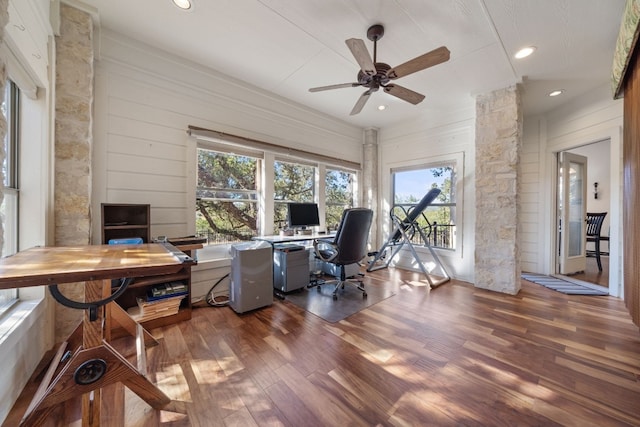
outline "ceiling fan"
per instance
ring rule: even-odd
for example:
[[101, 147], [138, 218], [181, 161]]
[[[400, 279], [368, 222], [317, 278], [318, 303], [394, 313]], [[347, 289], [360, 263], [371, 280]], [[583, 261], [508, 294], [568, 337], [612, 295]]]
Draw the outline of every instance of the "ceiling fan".
[[384, 33], [384, 26], [377, 24], [370, 27], [367, 32], [367, 38], [374, 42], [373, 61], [362, 39], [351, 38], [345, 41], [352, 54], [362, 69], [357, 74], [357, 82], [340, 84], [311, 88], [309, 92], [316, 92], [341, 88], [362, 86], [368, 88], [359, 98], [351, 111], [350, 115], [356, 115], [361, 111], [372, 93], [382, 88], [385, 92], [415, 105], [421, 102], [426, 97], [421, 94], [391, 82], [391, 81], [441, 63], [448, 61], [450, 57], [450, 51], [443, 46], [408, 61], [393, 68], [385, 63], [377, 62], [377, 41], [381, 39]]

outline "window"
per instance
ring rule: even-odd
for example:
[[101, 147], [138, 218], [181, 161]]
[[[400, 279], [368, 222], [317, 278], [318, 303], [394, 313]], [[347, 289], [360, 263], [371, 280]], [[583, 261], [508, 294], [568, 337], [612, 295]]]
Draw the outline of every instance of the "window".
[[[392, 170], [394, 211], [401, 220], [405, 217], [404, 213], [417, 204], [431, 188], [439, 188], [441, 192], [434, 202], [424, 212], [417, 220], [428, 236], [430, 246], [446, 249], [455, 250], [457, 245], [456, 240], [456, 165], [454, 161], [445, 163]], [[415, 233], [413, 243], [422, 244], [419, 233]]]
[[[329, 225], [328, 220], [337, 225], [344, 209], [355, 204], [358, 164], [340, 159], [336, 159], [220, 132], [193, 128], [189, 133], [196, 137], [197, 169], [195, 196], [196, 200], [195, 231], [199, 236], [207, 238], [209, 244], [227, 244], [250, 239], [254, 236], [276, 234], [287, 225], [288, 202], [317, 203], [320, 216], [320, 228]], [[210, 253], [217, 251], [212, 247]]]
[[314, 202], [315, 190], [315, 182], [316, 168], [312, 166], [280, 161], [274, 161], [274, 230], [278, 230], [286, 227], [287, 223], [287, 202]]
[[209, 244], [218, 243], [230, 243], [249, 239], [257, 234], [258, 226], [258, 207], [257, 203], [258, 189], [257, 184], [258, 180], [259, 160], [248, 156], [217, 152], [209, 149], [197, 148], [198, 160], [197, 184], [196, 197], [196, 233], [202, 237], [206, 237]]
[[[19, 90], [13, 82], [7, 81], [2, 102], [2, 113], [6, 119], [7, 129], [3, 143], [2, 175], [3, 179], [2, 200], [0, 207], [0, 219], [2, 223], [3, 237], [1, 252], [1, 256], [7, 256], [16, 253], [18, 249], [18, 189], [19, 121]], [[16, 289], [0, 290], [0, 314], [17, 301], [18, 293]]]
[[325, 179], [326, 204], [325, 209], [326, 214], [325, 219], [327, 228], [334, 230], [336, 229], [341, 220], [343, 210], [354, 206], [354, 196], [355, 174], [347, 171], [331, 169], [327, 169]]

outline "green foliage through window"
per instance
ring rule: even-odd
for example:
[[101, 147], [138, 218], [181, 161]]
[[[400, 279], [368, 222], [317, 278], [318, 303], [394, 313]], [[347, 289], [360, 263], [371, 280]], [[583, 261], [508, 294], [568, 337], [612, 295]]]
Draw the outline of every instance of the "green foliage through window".
[[249, 239], [257, 234], [257, 160], [249, 157], [223, 153], [198, 148], [198, 178], [196, 195], [197, 201], [196, 229], [199, 235], [208, 237], [210, 243], [223, 243]]
[[326, 226], [332, 230], [336, 229], [341, 219], [344, 209], [353, 207], [354, 193], [353, 195], [354, 174], [352, 173], [340, 170], [333, 170], [327, 169], [325, 180], [326, 190], [326, 203], [325, 210]]
[[274, 187], [275, 191], [274, 198], [274, 230], [278, 230], [286, 226], [287, 212], [287, 202], [314, 202], [314, 187], [316, 168], [312, 166], [286, 162], [276, 161], [274, 164]]

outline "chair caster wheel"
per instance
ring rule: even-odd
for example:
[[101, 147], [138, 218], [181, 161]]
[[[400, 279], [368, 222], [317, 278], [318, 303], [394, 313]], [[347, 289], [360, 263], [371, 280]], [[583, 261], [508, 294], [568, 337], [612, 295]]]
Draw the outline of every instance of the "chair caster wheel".
[[337, 300], [337, 295], [335, 294], [333, 294], [333, 300]]
[[321, 290], [320, 287], [320, 286], [316, 286], [316, 290], [319, 294]]
[[363, 299], [366, 299], [367, 298], [367, 294], [365, 291], [363, 294]]

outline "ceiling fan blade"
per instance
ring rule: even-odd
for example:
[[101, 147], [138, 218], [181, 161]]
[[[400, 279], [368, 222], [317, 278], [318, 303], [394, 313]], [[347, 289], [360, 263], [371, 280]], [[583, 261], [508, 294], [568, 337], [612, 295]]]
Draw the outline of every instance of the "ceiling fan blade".
[[335, 89], [350, 87], [357, 87], [362, 85], [359, 83], [344, 83], [342, 84], [337, 84], [319, 87], [310, 88], [308, 92], [316, 92]]
[[349, 48], [352, 54], [358, 63], [363, 73], [367, 75], [372, 76], [377, 73], [376, 69], [370, 54], [363, 40], [354, 38], [345, 40], [345, 42]]
[[448, 61], [450, 57], [450, 52], [446, 47], [442, 46], [436, 49], [417, 57], [391, 69], [387, 72], [387, 76], [391, 79], [396, 79], [425, 69], [438, 64]]
[[350, 114], [351, 115], [355, 115], [359, 113], [361, 111], [368, 100], [370, 96], [373, 91], [371, 90], [366, 90], [360, 97], [354, 106]]
[[424, 100], [425, 96], [421, 94], [401, 86], [395, 84], [391, 84], [385, 87], [384, 86], [384, 91], [405, 101], [415, 105], [419, 103]]

